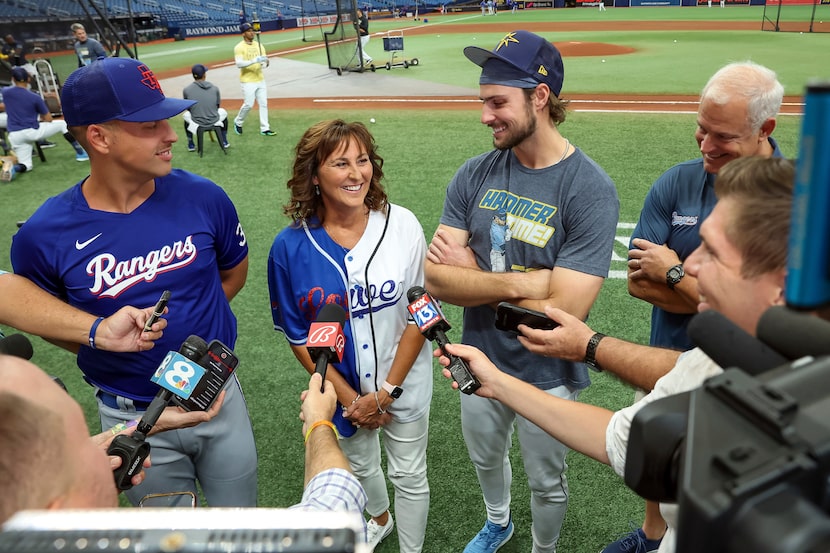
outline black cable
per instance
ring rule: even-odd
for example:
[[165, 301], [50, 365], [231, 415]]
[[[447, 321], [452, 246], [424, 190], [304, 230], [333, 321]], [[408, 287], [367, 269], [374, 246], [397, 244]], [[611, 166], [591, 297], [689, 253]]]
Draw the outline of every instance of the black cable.
[[386, 234], [391, 213], [391, 204], [387, 204], [386, 215], [386, 219], [382, 233], [379, 240], [367, 261], [364, 273], [364, 280], [366, 289], [369, 318], [372, 340], [375, 371], [374, 369], [375, 392], [379, 391], [377, 380], [378, 366], [378, 357], [376, 343], [373, 320], [371, 301], [371, 293], [368, 275], [370, 265], [381, 245]]

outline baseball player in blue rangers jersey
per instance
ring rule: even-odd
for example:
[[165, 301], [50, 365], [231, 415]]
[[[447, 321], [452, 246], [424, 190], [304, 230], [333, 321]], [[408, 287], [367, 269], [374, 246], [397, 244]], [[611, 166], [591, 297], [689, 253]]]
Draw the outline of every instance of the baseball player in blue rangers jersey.
[[[74, 347], [86, 380], [95, 387], [103, 429], [138, 417], [159, 390], [150, 378], [168, 351], [176, 351], [192, 333], [208, 341], [218, 339], [232, 348], [235, 344], [237, 324], [229, 302], [246, 282], [248, 246], [234, 206], [222, 189], [205, 178], [171, 167], [172, 144], [178, 139], [167, 119], [190, 107], [193, 102], [165, 97], [153, 72], [137, 59], [108, 58], [74, 71], [65, 81], [62, 92], [63, 113], [71, 132], [90, 152], [90, 175], [70, 189], [46, 201], [28, 220], [13, 239], [11, 258], [15, 271], [77, 308], [106, 317], [125, 305], [152, 305], [166, 289], [171, 291], [167, 330], [151, 352], [113, 353], [95, 349], [95, 324], [90, 331], [89, 346]], [[257, 490], [257, 460], [252, 429], [242, 393], [234, 376], [229, 383], [223, 407], [214, 419], [195, 428], [171, 431], [151, 437], [153, 464], [144, 483], [126, 493], [134, 504], [148, 493], [195, 491], [197, 479], [210, 506], [255, 506]]]
[[292, 198], [283, 210], [295, 221], [277, 235], [269, 255], [268, 280], [275, 329], [284, 333], [298, 359], [310, 373], [315, 369], [305, 345], [309, 328], [325, 303], [338, 303], [349, 313], [344, 329], [347, 345], [341, 362], [332, 364], [325, 376], [335, 387], [341, 407], [333, 419], [343, 437], [341, 447], [368, 495], [367, 541], [372, 549], [394, 529], [382, 466], [379, 436], [382, 432], [390, 481], [394, 487], [400, 552], [415, 553], [422, 551], [430, 499], [426, 470], [426, 452], [432, 383], [430, 350], [418, 328], [408, 317], [406, 290], [423, 284], [423, 268], [426, 245], [420, 224], [408, 209], [389, 203], [381, 185], [383, 160], [378, 155], [371, 135], [364, 125], [337, 120], [320, 122], [308, 129], [296, 147], [293, 175], [288, 183]]

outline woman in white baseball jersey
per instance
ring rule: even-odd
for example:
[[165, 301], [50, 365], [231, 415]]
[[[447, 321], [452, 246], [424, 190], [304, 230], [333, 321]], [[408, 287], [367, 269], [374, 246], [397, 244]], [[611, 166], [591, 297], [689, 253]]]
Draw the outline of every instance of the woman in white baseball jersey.
[[368, 541], [372, 549], [392, 531], [394, 524], [381, 464], [380, 433], [386, 452], [389, 478], [394, 488], [400, 552], [421, 552], [429, 507], [429, 489], [426, 476], [426, 452], [432, 383], [430, 348], [408, 314], [406, 292], [411, 286], [422, 286], [426, 245], [421, 225], [408, 209], [389, 203], [381, 184], [383, 159], [377, 154], [374, 139], [362, 122], [324, 121], [309, 128], [297, 144], [292, 178], [287, 183], [292, 195], [284, 210], [294, 221], [276, 236], [269, 257], [268, 278], [274, 327], [285, 335], [298, 359], [310, 373], [315, 369], [305, 345], [309, 327], [325, 304], [335, 302], [348, 312], [344, 330], [347, 344], [341, 362], [331, 364], [326, 377], [335, 386], [341, 406], [333, 419], [343, 437], [341, 445], [368, 495]]

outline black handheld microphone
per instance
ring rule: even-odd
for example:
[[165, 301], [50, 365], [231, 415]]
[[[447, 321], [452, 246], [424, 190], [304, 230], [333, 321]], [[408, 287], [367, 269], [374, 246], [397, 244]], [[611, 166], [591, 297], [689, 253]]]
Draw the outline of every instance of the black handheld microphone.
[[140, 471], [144, 461], [150, 453], [150, 444], [146, 442], [146, 437], [172, 398], [174, 394], [184, 397], [183, 389], [192, 390], [196, 382], [206, 373], [199, 363], [207, 353], [208, 348], [206, 342], [198, 336], [192, 335], [181, 345], [179, 352], [169, 352], [151, 379], [162, 387], [145, 411], [132, 435], [117, 435], [107, 450], [108, 455], [116, 455], [121, 458], [122, 464], [113, 472], [118, 490], [129, 490], [132, 486], [132, 477]]
[[409, 302], [408, 309], [422, 334], [428, 339], [436, 342], [443, 355], [447, 357], [450, 361], [448, 368], [460, 391], [466, 394], [471, 394], [481, 386], [463, 359], [449, 354], [445, 351], [445, 346], [450, 343], [445, 334], [451, 327], [442, 312], [439, 305], [423, 287], [413, 286], [407, 291], [407, 298]]
[[830, 355], [830, 323], [818, 317], [782, 306], [773, 306], [763, 313], [756, 329], [758, 338], [788, 359], [793, 360], [806, 356], [819, 356]]
[[321, 374], [324, 381], [328, 362], [338, 362], [342, 360], [345, 343], [343, 328], [347, 314], [339, 304], [329, 303], [322, 307], [315, 322], [311, 324], [306, 345], [312, 360], [315, 364], [315, 372]]
[[33, 355], [33, 350], [31, 342], [25, 335], [19, 334], [13, 334], [0, 339], [0, 354], [15, 356], [29, 361]]
[[724, 369], [736, 367], [753, 376], [757, 375], [788, 363], [787, 359], [761, 341], [753, 337], [728, 319], [720, 313], [713, 310], [708, 310], [697, 314], [692, 318], [688, 326], [687, 331], [694, 344], [701, 348], [711, 359]]

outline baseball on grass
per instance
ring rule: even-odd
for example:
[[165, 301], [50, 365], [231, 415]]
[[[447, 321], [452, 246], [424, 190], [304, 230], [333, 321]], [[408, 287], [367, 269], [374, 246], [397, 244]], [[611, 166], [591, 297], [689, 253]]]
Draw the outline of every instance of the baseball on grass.
[[375, 118], [370, 118], [370, 123], [374, 123], [376, 122]]
[[607, 60], [603, 59], [601, 61], [602, 63], [606, 63], [604, 62]]

